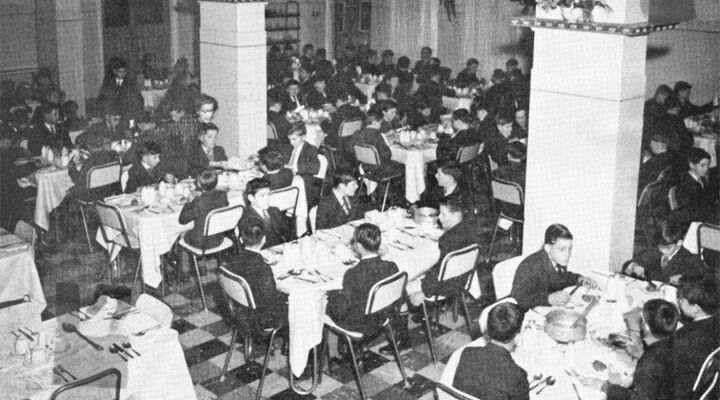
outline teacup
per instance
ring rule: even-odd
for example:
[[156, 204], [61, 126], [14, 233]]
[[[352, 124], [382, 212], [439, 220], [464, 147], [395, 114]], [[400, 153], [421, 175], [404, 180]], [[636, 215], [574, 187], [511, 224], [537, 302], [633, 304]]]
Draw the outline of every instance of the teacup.
[[14, 351], [15, 349], [15, 355], [20, 356], [24, 356], [29, 352], [30, 348], [28, 339], [23, 336], [21, 336], [16, 339], [15, 346]]

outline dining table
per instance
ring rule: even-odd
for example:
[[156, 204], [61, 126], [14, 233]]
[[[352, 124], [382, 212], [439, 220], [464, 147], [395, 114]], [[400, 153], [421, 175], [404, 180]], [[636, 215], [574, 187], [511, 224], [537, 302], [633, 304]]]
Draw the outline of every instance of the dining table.
[[50, 215], [51, 211], [61, 204], [68, 192], [74, 185], [68, 173], [67, 167], [58, 166], [54, 164], [40, 169], [24, 179], [36, 185], [37, 191], [34, 214], [34, 221], [38, 226], [47, 231], [50, 227]]
[[278, 290], [288, 294], [289, 348], [289, 361], [292, 372], [297, 376], [301, 375], [308, 361], [309, 351], [321, 343], [328, 291], [341, 290], [344, 273], [359, 261], [352, 252], [349, 245], [355, 228], [364, 222], [373, 222], [381, 228], [382, 242], [379, 253], [382, 258], [396, 263], [400, 271], [407, 272], [410, 280], [419, 278], [436, 263], [440, 255], [437, 241], [442, 231], [435, 227], [417, 224], [405, 216], [407, 211], [400, 209], [391, 209], [382, 214], [376, 211], [370, 214], [363, 220], [357, 220], [331, 229], [319, 230], [313, 235], [261, 251], [271, 265]]
[[46, 301], [44, 293], [35, 262], [34, 251], [31, 244], [0, 227], [0, 302], [8, 302], [26, 298], [40, 305], [44, 308]]
[[[124, 221], [130, 240], [139, 246], [142, 274], [144, 283], [157, 289], [162, 281], [161, 257], [170, 251], [179, 236], [183, 233], [193, 228], [194, 222], [180, 224], [178, 219], [184, 204], [188, 201], [188, 197], [171, 194], [163, 196], [156, 192], [156, 201], [144, 201], [139, 193], [130, 193], [106, 198], [104, 202], [118, 207]], [[231, 183], [219, 184], [219, 188], [227, 191], [229, 205], [245, 204], [243, 195], [246, 182], [255, 177], [263, 176], [256, 170], [242, 171], [243, 177], [239, 177]], [[293, 179], [291, 186], [299, 188], [298, 203], [296, 207], [295, 217], [297, 234], [300, 236], [305, 233], [308, 211], [304, 184], [301, 177], [297, 176]], [[120, 250], [120, 246], [109, 246], [99, 229], [96, 235], [96, 241], [109, 250], [111, 260], [115, 259]], [[110, 240], [117, 238], [118, 232], [109, 228]]]
[[458, 97], [442, 96], [442, 105], [446, 108], [451, 112], [458, 109], [464, 109], [470, 111], [471, 106], [473, 101], [473, 97]]
[[[567, 399], [602, 400], [606, 397], [599, 384], [607, 379], [610, 373], [617, 374], [627, 387], [631, 383], [637, 361], [622, 348], [610, 342], [613, 335], [630, 338], [624, 319], [624, 313], [641, 306], [650, 299], [659, 298], [676, 303], [676, 287], [653, 281], [654, 287], [647, 282], [622, 275], [594, 272], [593, 276], [599, 284], [599, 289], [580, 288], [576, 291], [574, 286], [564, 289], [568, 294], [572, 293], [566, 307], [554, 307], [538, 306], [526, 312], [521, 330], [516, 338], [517, 348], [511, 353], [515, 362], [526, 371], [531, 386], [552, 379], [554, 383], [550, 386], [543, 383], [530, 391], [530, 399]], [[566, 343], [557, 342], [545, 332], [546, 316], [553, 310], [571, 310], [582, 313], [591, 301], [598, 301], [587, 315], [587, 333], [582, 340]], [[439, 381], [448, 386], [452, 386], [456, 370], [463, 350], [468, 347], [481, 347], [486, 345], [488, 338], [484, 336], [453, 352]], [[446, 395], [441, 393], [439, 400], [452, 400]]]
[[353, 84], [367, 97], [368, 100], [372, 99], [376, 86], [380, 83], [379, 81], [373, 82], [369, 82], [357, 81]]
[[390, 148], [391, 152], [391, 159], [405, 165], [405, 197], [410, 203], [414, 203], [419, 200], [421, 195], [425, 189], [425, 176], [427, 163], [437, 160], [436, 159], [437, 140], [423, 134], [408, 140], [401, 140], [400, 133], [397, 132], [383, 136]]
[[166, 95], [168, 88], [145, 88], [140, 91], [143, 101], [144, 107], [149, 108], [156, 109], [160, 104]]
[[[40, 320], [39, 312], [32, 312], [32, 303], [23, 303], [2, 311], [13, 318], [0, 325], [0, 388], [0, 400], [16, 400], [25, 399], [46, 400], [61, 386], [96, 374], [110, 368], [117, 368], [121, 374], [120, 399], [142, 399], [195, 400], [196, 395], [176, 330], [161, 327], [153, 318], [128, 304], [102, 295], [95, 304], [44, 321]], [[114, 394], [114, 385], [105, 378], [85, 386], [71, 395], [67, 394], [64, 398], [111, 398]], [[90, 341], [83, 340], [74, 330], [84, 334]]]

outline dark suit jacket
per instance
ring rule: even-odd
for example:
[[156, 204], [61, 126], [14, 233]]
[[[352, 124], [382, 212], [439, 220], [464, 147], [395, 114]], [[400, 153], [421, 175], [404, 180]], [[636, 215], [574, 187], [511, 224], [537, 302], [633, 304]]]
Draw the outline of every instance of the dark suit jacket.
[[484, 152], [488, 154], [498, 165], [502, 165], [508, 162], [506, 154], [507, 154], [507, 146], [509, 139], [503, 136], [499, 131], [496, 126], [493, 125], [486, 138]]
[[385, 64], [381, 62], [376, 65], [377, 73], [380, 75], [384, 75], [388, 73], [392, 72], [396, 70], [396, 68], [395, 64]]
[[579, 275], [571, 272], [558, 272], [555, 268], [547, 253], [544, 249], [541, 249], [524, 259], [519, 265], [514, 277], [512, 290], [510, 296], [516, 299], [519, 305], [524, 311], [539, 306], [549, 306], [548, 296], [552, 293], [577, 283]]
[[136, 78], [128, 74], [124, 79], [121, 86], [117, 86], [115, 78], [107, 79], [103, 82], [99, 92], [98, 99], [98, 104], [105, 104], [110, 103], [115, 104], [120, 108], [120, 112], [124, 119], [128, 120], [133, 119], [137, 120], [141, 116], [143, 108], [143, 100], [139, 91], [136, 85]]
[[526, 164], [523, 162], [509, 162], [504, 165], [500, 165], [496, 171], [494, 172], [494, 176], [501, 179], [517, 183], [524, 189], [525, 184], [526, 168]]
[[284, 116], [279, 113], [272, 111], [268, 111], [267, 116], [267, 122], [272, 123], [275, 128], [279, 142], [284, 143], [289, 143], [289, 140], [287, 139], [287, 135], [292, 126], [287, 120]]
[[275, 280], [271, 268], [265, 261], [262, 255], [256, 252], [244, 249], [240, 251], [238, 256], [229, 258], [226, 268], [230, 271], [246, 279], [251, 289], [257, 308], [256, 314], [260, 321], [261, 327], [281, 326], [287, 324], [287, 295], [281, 292], [276, 289]]
[[345, 213], [341, 204], [332, 190], [331, 193], [321, 199], [318, 206], [316, 221], [316, 229], [327, 229], [342, 225], [354, 220], [362, 218], [367, 208], [355, 197], [349, 197], [350, 209], [349, 215]]
[[459, 72], [456, 78], [456, 85], [462, 87], [467, 87], [472, 85], [476, 85], [480, 83], [479, 79], [477, 77], [476, 72], [471, 72], [467, 69], [463, 69], [463, 70]]
[[412, 71], [406, 70], [398, 70], [398, 74], [400, 78], [400, 83], [407, 86], [412, 86], [415, 77]]
[[307, 106], [312, 109], [322, 109], [324, 104], [329, 104], [333, 103], [333, 102], [327, 93], [321, 93], [314, 88], [311, 88], [307, 93], [305, 102]]
[[366, 335], [371, 335], [378, 330], [389, 313], [382, 313], [368, 317], [364, 314], [370, 290], [375, 283], [400, 271], [395, 263], [383, 260], [378, 256], [362, 260], [355, 266], [344, 273], [342, 291], [334, 291], [329, 293], [328, 304], [328, 313], [335, 323], [347, 329], [360, 332]]
[[351, 154], [355, 154], [353, 148], [354, 144], [364, 144], [373, 146], [376, 148], [381, 164], [390, 163], [392, 154], [390, 149], [381, 134], [379, 130], [370, 127], [366, 127], [355, 133], [351, 142], [352, 143], [349, 149], [348, 149]]
[[140, 187], [159, 183], [162, 177], [159, 167], [155, 167], [153, 170], [149, 171], [144, 167], [141, 161], [134, 163], [128, 172], [128, 180], [126, 184], [125, 193], [134, 193]]
[[278, 172], [265, 174], [263, 177], [269, 181], [270, 181], [270, 190], [274, 190], [287, 187], [291, 185], [293, 178], [293, 174], [291, 170], [286, 168], [281, 168]]
[[692, 399], [692, 387], [703, 363], [708, 355], [720, 345], [720, 314], [716, 313], [709, 318], [698, 321], [694, 321], [677, 330], [673, 337], [672, 366], [674, 399]]
[[656, 246], [651, 246], [632, 260], [643, 267], [645, 271], [645, 276], [649, 279], [669, 282], [670, 277], [680, 274], [685, 278], [699, 278], [709, 272], [708, 269], [698, 255], [693, 254], [682, 246], [675, 255], [670, 260], [664, 269], [661, 266], [662, 255]]
[[668, 338], [656, 342], [651, 345], [646, 347], [643, 354], [637, 363], [633, 378], [632, 386], [628, 389], [618, 385], [609, 384], [607, 391], [607, 396], [608, 400], [623, 399], [652, 400], [673, 400], [672, 390], [673, 388], [672, 381], [673, 377], [670, 362], [672, 351], [672, 341]]
[[449, 162], [457, 160], [457, 155], [461, 147], [471, 145], [480, 142], [480, 136], [472, 129], [465, 129], [457, 132], [454, 136], [446, 135], [442, 135], [436, 149], [436, 157], [440, 165]]
[[303, 103], [300, 98], [300, 94], [299, 93], [295, 100], [293, 100], [286, 92], [285, 94], [282, 101], [282, 113], [285, 113], [289, 111], [293, 111], [300, 106], [304, 104]]
[[715, 206], [718, 196], [718, 190], [707, 178], [704, 187], [688, 173], [685, 173], [676, 187], [676, 198], [678, 205], [678, 209], [674, 212], [681, 221], [689, 222], [696, 221], [703, 221], [708, 222], [712, 221], [715, 210]]
[[186, 241], [191, 245], [198, 248], [210, 248], [215, 247], [221, 244], [224, 234], [209, 235], [203, 244], [203, 240], [206, 216], [212, 211], [229, 205], [226, 192], [217, 190], [202, 193], [202, 194], [190, 202], [184, 205], [178, 219], [180, 224], [185, 224], [194, 221], [193, 229], [189, 231], [185, 234]]
[[657, 179], [659, 175], [663, 170], [671, 165], [671, 158], [669, 152], [663, 152], [663, 153], [654, 155], [648, 160], [640, 166], [638, 182], [639, 195], [644, 188], [646, 186]]
[[[337, 148], [341, 148], [341, 145], [339, 137], [340, 133], [340, 127], [343, 122], [366, 118], [364, 114], [359, 108], [349, 104], [342, 104], [332, 115], [332, 119], [322, 122], [322, 129], [327, 135], [324, 142], [328, 145]], [[343, 140], [349, 140], [349, 137], [348, 137]]]
[[91, 125], [88, 129], [77, 137], [75, 145], [80, 148], [87, 148], [87, 143], [91, 138], [100, 137], [104, 137], [111, 141], [115, 141], [123, 139], [124, 137], [119, 126], [113, 132], [105, 121], [103, 121], [96, 124]]
[[80, 169], [78, 170], [74, 161], [71, 161], [68, 167], [68, 173], [74, 185], [68, 194], [72, 198], [81, 199], [87, 201], [94, 201], [112, 195], [114, 192], [119, 191], [119, 185], [108, 185], [108, 187], [99, 187], [94, 189], [90, 192], [86, 190], [87, 178], [91, 168], [109, 163], [118, 161], [118, 154], [113, 151], [104, 150], [99, 152], [93, 153], [83, 162]]
[[684, 119], [685, 118], [691, 116], [703, 114], [711, 112], [717, 107], [714, 105], [712, 99], [711, 101], [701, 106], [698, 106], [688, 101], [681, 104], [680, 117]]
[[463, 202], [464, 209], [465, 207], [465, 197], [463, 188], [458, 184], [450, 194], [446, 196], [442, 187], [438, 185], [427, 187], [426, 190], [421, 193], [420, 198], [416, 203], [416, 207], [429, 207], [439, 209], [439, 203], [450, 197], [460, 197]]
[[489, 343], [482, 347], [468, 347], [462, 351], [453, 382], [452, 386], [466, 393], [483, 400], [529, 400], [529, 387], [526, 371], [519, 367], [512, 358], [509, 351], [493, 343]]
[[40, 155], [43, 146], [49, 146], [55, 148], [60, 148], [64, 147], [68, 148], [72, 147], [72, 143], [67, 133], [61, 124], [55, 124], [55, 130], [56, 132], [54, 136], [44, 123], [38, 123], [31, 131], [28, 140], [28, 151], [33, 155]]
[[467, 274], [449, 280], [440, 285], [438, 281], [441, 263], [447, 254], [451, 252], [468, 246], [477, 242], [477, 226], [470, 218], [465, 218], [458, 224], [444, 232], [440, 237], [438, 241], [438, 245], [440, 252], [440, 256], [437, 263], [427, 272], [422, 280], [422, 290], [426, 297], [433, 296], [437, 294], [448, 297], [458, 294], [463, 287], [467, 280]]
[[[210, 161], [202, 146], [201, 142], [197, 141], [190, 149], [188, 156], [188, 163], [191, 176], [195, 175], [204, 169], [208, 168]], [[216, 145], [213, 149], [213, 161], [228, 161], [223, 147]]]
[[654, 97], [649, 99], [644, 103], [644, 107], [643, 116], [644, 124], [653, 123], [657, 120], [665, 115], [667, 111], [665, 107], [657, 102]]
[[323, 59], [317, 59], [316, 62], [316, 70], [318, 74], [324, 76], [329, 79], [334, 75], [335, 69], [331, 61]]
[[239, 222], [239, 226], [243, 226], [247, 224], [254, 223], [261, 224], [264, 228], [266, 236], [266, 242], [264, 248], [271, 247], [296, 239], [295, 231], [288, 217], [276, 207], [270, 207], [267, 211], [270, 220], [266, 220], [251, 206], [247, 206]]

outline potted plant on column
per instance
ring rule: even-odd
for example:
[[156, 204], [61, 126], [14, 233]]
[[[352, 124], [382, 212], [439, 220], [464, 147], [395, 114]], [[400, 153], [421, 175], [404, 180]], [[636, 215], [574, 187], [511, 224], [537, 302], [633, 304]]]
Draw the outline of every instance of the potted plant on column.
[[592, 12], [595, 7], [599, 7], [609, 9], [609, 7], [606, 0], [537, 0], [537, 4], [546, 12], [557, 9], [559, 8], [563, 19], [570, 22], [577, 22], [581, 21], [588, 22], [592, 22]]

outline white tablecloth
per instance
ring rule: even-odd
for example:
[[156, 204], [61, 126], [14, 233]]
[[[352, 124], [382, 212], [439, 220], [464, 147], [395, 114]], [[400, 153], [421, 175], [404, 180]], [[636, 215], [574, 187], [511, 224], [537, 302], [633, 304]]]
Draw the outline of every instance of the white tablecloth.
[[[138, 207], [120, 208], [129, 234], [134, 239], [140, 244], [140, 250], [143, 280], [147, 285], [157, 288], [162, 281], [161, 264], [161, 256], [170, 250], [180, 234], [190, 230], [194, 226], [193, 222], [183, 225], [177, 221], [183, 206], [173, 206], [173, 212], [154, 213], [146, 210], [139, 213], [135, 212]], [[301, 177], [295, 176], [292, 186], [298, 187], [300, 191], [296, 211], [296, 225], [298, 237], [306, 232], [306, 223], [308, 212], [304, 184]], [[227, 196], [231, 205], [244, 203], [243, 191], [230, 191]], [[98, 229], [96, 240], [107, 248], [101, 233]]]
[[372, 97], [376, 87], [379, 83], [365, 83], [355, 82], [355, 86], [370, 100]]
[[412, 149], [406, 149], [398, 145], [393, 144], [390, 147], [392, 154], [391, 159], [405, 165], [405, 197], [411, 203], [418, 201], [421, 193], [425, 190], [425, 167], [427, 163], [436, 160], [436, 144], [424, 144], [422, 149], [410, 148]]
[[34, 259], [33, 250], [25, 241], [0, 228], [0, 302], [16, 300], [20, 299], [27, 295], [33, 301], [39, 304], [45, 305], [46, 301]]
[[469, 111], [471, 107], [473, 100], [472, 98], [464, 97], [456, 97], [442, 96], [442, 105], [450, 111], [453, 111], [457, 109], [465, 109]]
[[158, 107], [160, 103], [166, 95], [167, 89], [150, 89], [148, 90], [141, 90], [141, 93], [145, 107], [156, 108]]
[[718, 134], [707, 133], [709, 134], [698, 135], [694, 136], [694, 146], [703, 149], [708, 152], [711, 156], [711, 161], [710, 168], [717, 166], [717, 160]]
[[[577, 398], [572, 385], [574, 382], [583, 400], [598, 400], [605, 399], [605, 394], [598, 390], [583, 386], [577, 378], [570, 377], [565, 370], [574, 370], [583, 377], [606, 379], [610, 370], [623, 373], [627, 382], [631, 381], [636, 363], [624, 351], [611, 349], [591, 338], [597, 331], [597, 337], [606, 337], [610, 333], [624, 333], [626, 329], [623, 319], [623, 313], [635, 306], [642, 306], [648, 299], [665, 297], [669, 300], [673, 300], [675, 288], [664, 285], [661, 292], [646, 292], [647, 283], [626, 277], [614, 279], [624, 287], [624, 294], [614, 303], [606, 301], [611, 290], [601, 279], [599, 283], [604, 289], [600, 302], [588, 315], [588, 326], [586, 339], [580, 342], [569, 344], [558, 344], [543, 331], [545, 316], [551, 307], [539, 307], [526, 313], [522, 331], [517, 339], [518, 346], [512, 357], [527, 372], [529, 380], [536, 374], [541, 374], [545, 377], [552, 376], [556, 379], [556, 383], [542, 391], [540, 395], [536, 395], [537, 389], [530, 391], [530, 399], [572, 399]], [[466, 347], [485, 346], [485, 338], [481, 338], [453, 352], [439, 381], [451, 387], [462, 351]], [[583, 288], [574, 294], [571, 301], [574, 309], [581, 312], [587, 303], [582, 300], [582, 295], [589, 292]], [[592, 363], [595, 359], [602, 361], [609, 368], [601, 372], [593, 370]], [[441, 396], [439, 400], [449, 400], [447, 396]]]
[[[289, 294], [289, 306], [288, 313], [290, 336], [290, 364], [293, 372], [299, 377], [306, 365], [308, 353], [312, 348], [320, 343], [322, 338], [323, 320], [327, 301], [325, 293], [330, 290], [342, 290], [342, 279], [346, 270], [353, 267], [342, 262], [345, 257], [336, 254], [335, 247], [349, 241], [355, 228], [348, 224], [328, 230], [319, 231], [314, 237], [303, 238], [298, 244], [288, 244], [277, 247], [283, 249], [283, 255], [279, 256], [268, 250], [263, 251], [267, 259], [280, 259], [273, 269], [278, 289]], [[386, 260], [395, 262], [400, 271], [407, 271], [411, 280], [420, 276], [433, 266], [439, 257], [439, 250], [436, 241], [407, 235], [393, 228], [389, 228], [383, 235], [383, 244], [397, 239], [415, 248], [403, 251], [386, 244], [381, 248], [388, 250], [381, 256]], [[290, 270], [303, 268], [312, 271], [317, 270], [327, 277], [333, 278], [324, 283], [316, 276], [305, 272], [301, 277], [320, 282], [312, 283], [293, 278], [277, 279]], [[414, 226], [413, 221], [407, 220], [404, 225]]]
[[[17, 399], [26, 398], [45, 400], [64, 382], [53, 375], [52, 368], [61, 365], [78, 378], [83, 378], [113, 367], [118, 368], [122, 374], [121, 399], [143, 399], [194, 400], [196, 396], [176, 330], [167, 329], [155, 330], [141, 337], [130, 336], [130, 332], [138, 331], [156, 324], [148, 315], [134, 314], [112, 323], [103, 319], [106, 314], [102, 312], [89, 322], [81, 322], [76, 318], [67, 314], [40, 323], [39, 316], [30, 320], [17, 321], [18, 325], [3, 329], [0, 335], [0, 384], [3, 388], [0, 399]], [[75, 334], [62, 334], [70, 348], [62, 353], [50, 353], [50, 359], [45, 363], [34, 367], [23, 365], [23, 358], [13, 357], [14, 337], [8, 332], [24, 325], [43, 335], [52, 336], [61, 330], [60, 325], [64, 322], [75, 324], [81, 331], [95, 327], [96, 334], [87, 333], [93, 340], [105, 348], [102, 352], [95, 350]], [[142, 355], [123, 361], [118, 355], [110, 353], [107, 349], [113, 343], [129, 342]], [[95, 391], [109, 397], [110, 388], [94, 387]]]
[[319, 124], [315, 123], [306, 123], [306, 129], [307, 135], [306, 133], [305, 141], [309, 143], [318, 148], [323, 143], [325, 135], [321, 128]]
[[68, 173], [67, 169], [61, 169], [54, 166], [39, 170], [35, 174], [37, 189], [37, 195], [35, 207], [34, 220], [37, 225], [45, 230], [49, 230], [50, 225], [49, 216], [50, 212], [58, 206], [63, 200], [67, 194], [73, 183]]

